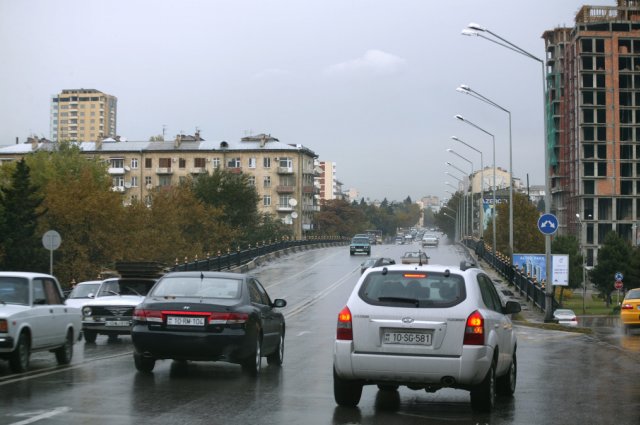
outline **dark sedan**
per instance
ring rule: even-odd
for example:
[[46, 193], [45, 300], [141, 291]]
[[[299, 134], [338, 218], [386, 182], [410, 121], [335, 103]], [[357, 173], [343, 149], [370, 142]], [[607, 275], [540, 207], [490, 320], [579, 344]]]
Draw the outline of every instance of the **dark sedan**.
[[132, 333], [135, 366], [141, 372], [152, 372], [157, 359], [205, 361], [223, 361], [240, 364], [245, 372], [255, 376], [260, 372], [262, 357], [266, 357], [269, 365], [281, 366], [283, 360], [285, 327], [284, 317], [277, 309], [286, 306], [286, 301], [282, 299], [271, 300], [266, 291], [255, 277], [246, 274], [211, 272], [171, 272], [161, 278], [134, 312], [134, 322]]
[[390, 258], [379, 257], [375, 257], [369, 259], [362, 263], [361, 264], [361, 275], [368, 268], [384, 266], [388, 265], [395, 264], [395, 260], [394, 260]]

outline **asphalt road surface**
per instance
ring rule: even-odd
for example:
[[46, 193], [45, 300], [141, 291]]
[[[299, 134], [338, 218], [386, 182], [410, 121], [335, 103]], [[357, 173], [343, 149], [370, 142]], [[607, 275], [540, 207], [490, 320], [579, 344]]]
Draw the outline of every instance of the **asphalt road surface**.
[[[367, 256], [350, 256], [346, 246], [320, 249], [292, 254], [254, 270], [273, 298], [285, 298], [289, 304], [283, 309], [287, 323], [284, 365], [280, 368], [267, 366], [264, 360], [262, 373], [256, 380], [242, 374], [239, 366], [223, 363], [159, 361], [151, 375], [137, 373], [133, 364], [131, 339], [123, 336], [115, 343], [100, 335], [96, 344], [76, 343], [72, 365], [58, 368], [52, 353], [33, 354], [31, 371], [24, 374], [11, 374], [6, 361], [0, 361], [0, 424], [110, 424], [384, 424], [640, 424], [640, 389], [638, 370], [640, 358], [640, 333], [623, 336], [615, 320], [597, 322], [598, 332], [591, 336], [516, 325], [518, 340], [518, 383], [514, 398], [500, 398], [493, 414], [472, 413], [467, 391], [449, 389], [431, 393], [400, 388], [398, 392], [378, 392], [375, 386], [366, 386], [357, 409], [340, 408], [334, 403], [332, 385], [332, 353], [337, 315], [360, 275], [360, 264]], [[438, 248], [427, 248], [432, 263], [457, 264], [465, 257], [465, 251], [444, 241]], [[416, 245], [375, 245], [373, 255], [393, 257], [398, 260], [404, 251], [418, 249]]]

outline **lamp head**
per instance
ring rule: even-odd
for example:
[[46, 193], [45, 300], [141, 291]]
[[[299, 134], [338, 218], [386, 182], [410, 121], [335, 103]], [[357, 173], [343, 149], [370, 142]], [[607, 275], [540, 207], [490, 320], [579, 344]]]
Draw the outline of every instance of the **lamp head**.
[[451, 136], [451, 139], [458, 141], [460, 141], [460, 140], [459, 138], [455, 136]]
[[467, 29], [472, 30], [478, 32], [478, 31], [482, 32], [487, 30], [483, 27], [479, 24], [471, 22], [467, 25]]
[[455, 118], [459, 120], [464, 121], [464, 119], [461, 115], [457, 114], [459, 115], [455, 115]]
[[455, 90], [462, 92], [469, 93], [471, 90], [469, 86], [464, 84], [462, 84]]
[[449, 148], [447, 148], [446, 151], [449, 152], [453, 152], [453, 150]]
[[479, 36], [479, 32], [471, 29], [463, 29], [461, 32], [462, 35], [469, 36]]

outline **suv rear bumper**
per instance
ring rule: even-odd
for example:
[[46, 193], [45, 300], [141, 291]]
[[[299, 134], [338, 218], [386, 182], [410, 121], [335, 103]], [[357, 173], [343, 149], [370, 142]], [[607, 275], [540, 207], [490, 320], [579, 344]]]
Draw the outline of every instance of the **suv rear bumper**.
[[334, 367], [338, 376], [344, 379], [362, 380], [369, 383], [390, 382], [402, 385], [438, 385], [442, 383], [444, 378], [453, 378], [454, 382], [451, 387], [462, 387], [479, 384], [484, 378], [491, 364], [493, 351], [489, 346], [464, 346], [460, 356], [414, 356], [377, 353], [352, 353], [352, 341], [336, 341], [334, 349]]

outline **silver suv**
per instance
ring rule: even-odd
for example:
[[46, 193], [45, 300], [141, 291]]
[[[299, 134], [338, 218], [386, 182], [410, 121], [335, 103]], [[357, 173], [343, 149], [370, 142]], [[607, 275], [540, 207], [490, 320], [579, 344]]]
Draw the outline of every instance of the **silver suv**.
[[504, 306], [492, 281], [480, 268], [462, 262], [460, 267], [436, 265], [395, 265], [367, 270], [358, 281], [343, 310], [339, 313], [334, 351], [334, 397], [338, 405], [354, 407], [360, 402], [363, 385], [376, 385], [382, 391], [394, 391], [401, 385], [417, 390], [424, 389], [430, 393], [446, 387], [470, 390], [472, 409], [480, 411], [489, 411], [494, 407], [496, 392], [510, 396], [515, 392], [517, 367], [516, 354], [516, 338], [509, 315], [520, 311], [519, 303], [508, 301]]

